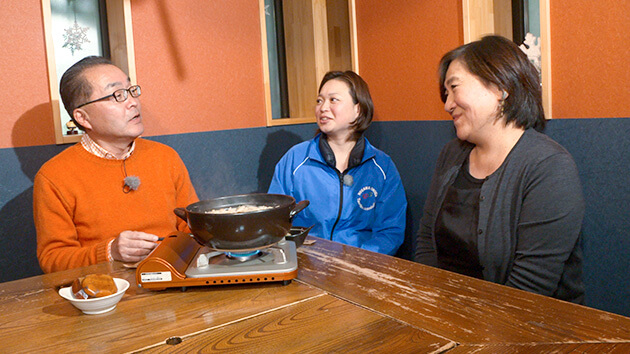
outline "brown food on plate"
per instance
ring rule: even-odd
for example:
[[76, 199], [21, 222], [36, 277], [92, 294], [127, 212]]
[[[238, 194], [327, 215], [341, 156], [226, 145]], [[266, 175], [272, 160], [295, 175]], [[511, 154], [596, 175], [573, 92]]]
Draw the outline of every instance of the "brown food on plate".
[[75, 279], [72, 285], [72, 293], [75, 298], [82, 299], [97, 298], [115, 294], [118, 290], [115, 282], [111, 276], [106, 274], [93, 274]]

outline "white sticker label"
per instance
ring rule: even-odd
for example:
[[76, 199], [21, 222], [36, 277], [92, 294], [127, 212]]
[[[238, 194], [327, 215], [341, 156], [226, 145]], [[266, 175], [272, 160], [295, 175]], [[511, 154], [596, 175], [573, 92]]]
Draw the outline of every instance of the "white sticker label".
[[141, 273], [141, 282], [147, 283], [150, 282], [157, 282], [170, 281], [172, 280], [172, 276], [171, 272], [148, 272], [144, 273]]

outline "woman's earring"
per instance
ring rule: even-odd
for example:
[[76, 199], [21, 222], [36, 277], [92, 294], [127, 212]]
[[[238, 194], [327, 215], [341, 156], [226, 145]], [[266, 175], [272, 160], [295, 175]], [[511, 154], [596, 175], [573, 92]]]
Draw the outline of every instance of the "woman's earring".
[[506, 91], [503, 91], [502, 96], [502, 97], [499, 104], [500, 108], [500, 117], [502, 117], [504, 116], [505, 104], [505, 100], [507, 97], [508, 96]]

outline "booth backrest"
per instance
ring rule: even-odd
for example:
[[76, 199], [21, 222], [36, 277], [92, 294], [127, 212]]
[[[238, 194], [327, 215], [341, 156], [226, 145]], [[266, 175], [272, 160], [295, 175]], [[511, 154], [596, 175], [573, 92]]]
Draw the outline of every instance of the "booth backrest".
[[[583, 226], [583, 244], [585, 261], [586, 305], [630, 316], [630, 276], [628, 270], [630, 263], [630, 182], [626, 172], [630, 167], [630, 119], [559, 119], [549, 121], [546, 133], [565, 147], [573, 156], [579, 169], [587, 206]], [[200, 199], [236, 194], [267, 191], [275, 164], [291, 146], [314, 135], [317, 126], [311, 124], [270, 128], [258, 128], [150, 137], [177, 149], [188, 168]], [[41, 274], [35, 254], [36, 240], [32, 217], [32, 179], [42, 164], [67, 146], [40, 146], [0, 150], [0, 162], [3, 166], [0, 176], [0, 272], [0, 282]], [[371, 143], [388, 153], [395, 162], [403, 180], [409, 205], [406, 239], [398, 254], [401, 258], [412, 259], [415, 235], [436, 159], [442, 146], [455, 135], [451, 121], [414, 121], [410, 122], [375, 122], [368, 131], [367, 136]]]

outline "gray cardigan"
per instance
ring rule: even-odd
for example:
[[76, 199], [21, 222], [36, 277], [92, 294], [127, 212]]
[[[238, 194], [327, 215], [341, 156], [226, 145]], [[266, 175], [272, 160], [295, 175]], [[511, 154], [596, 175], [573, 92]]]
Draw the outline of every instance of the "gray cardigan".
[[[532, 129], [527, 129], [499, 168], [486, 179], [481, 189], [479, 205], [478, 250], [485, 280], [581, 304], [584, 297], [584, 285], [582, 279], [582, 255], [580, 245], [580, 233], [585, 207], [577, 168], [570, 154], [560, 145], [545, 135]], [[437, 258], [434, 234], [434, 229], [438, 212], [443, 203], [446, 190], [453, 182], [466, 158], [475, 145], [455, 139], [446, 145], [440, 153], [425, 206], [416, 245], [415, 261], [437, 267]]]

